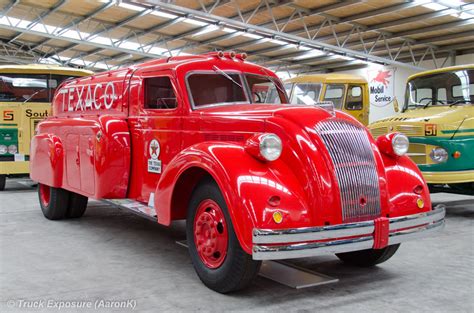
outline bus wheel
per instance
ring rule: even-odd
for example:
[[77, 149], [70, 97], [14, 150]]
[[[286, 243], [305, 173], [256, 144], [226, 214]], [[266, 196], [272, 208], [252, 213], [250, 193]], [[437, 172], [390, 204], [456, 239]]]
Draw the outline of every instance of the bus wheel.
[[88, 201], [88, 197], [72, 192], [70, 192], [68, 211], [66, 215], [69, 218], [77, 218], [82, 217], [86, 210]]
[[213, 180], [204, 180], [193, 192], [189, 205], [186, 226], [187, 240], [193, 265], [201, 281], [209, 288], [221, 293], [226, 293], [244, 288], [251, 283], [259, 270], [261, 262], [253, 260], [251, 256], [242, 249], [234, 231], [227, 207], [219, 188]]
[[0, 175], [0, 191], [3, 191], [5, 189], [6, 179], [6, 175]]
[[65, 218], [68, 208], [69, 196], [69, 192], [63, 189], [51, 187], [43, 184], [38, 184], [38, 193], [40, 205], [44, 216], [48, 219], [53, 220], [57, 220]]

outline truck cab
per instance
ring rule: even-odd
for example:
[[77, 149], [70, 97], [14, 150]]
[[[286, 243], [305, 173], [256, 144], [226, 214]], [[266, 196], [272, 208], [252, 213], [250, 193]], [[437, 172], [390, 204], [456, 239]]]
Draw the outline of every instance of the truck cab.
[[351, 115], [363, 124], [367, 126], [370, 106], [368, 82], [362, 77], [357, 75], [332, 73], [324, 74], [301, 75], [284, 81], [284, 86], [289, 96], [291, 104], [299, 104], [314, 105], [323, 102], [331, 101], [335, 108]]
[[[444, 208], [432, 209], [428, 190], [415, 164], [404, 155], [409, 143], [404, 135], [393, 133], [374, 141], [365, 127], [347, 113], [305, 105], [289, 105], [283, 85], [274, 73], [263, 67], [247, 62], [243, 54], [216, 52], [204, 55], [175, 57], [153, 61], [66, 82], [56, 90], [53, 102], [53, 114], [40, 124], [31, 144], [31, 178], [38, 182], [39, 205], [45, 217], [54, 220], [82, 217], [86, 209], [88, 198], [98, 199], [129, 210], [166, 226], [177, 220], [185, 219], [188, 248], [194, 268], [205, 285], [218, 292], [225, 293], [241, 289], [250, 284], [259, 270], [261, 261], [305, 257], [333, 253], [346, 263], [368, 266], [384, 262], [396, 252], [401, 242], [438, 231], [444, 226]], [[260, 93], [271, 88], [276, 90], [278, 100], [269, 102]]]
[[409, 77], [407, 82], [404, 105], [400, 114], [374, 122], [369, 127], [374, 137], [382, 136], [388, 132], [397, 131], [405, 134], [410, 140], [410, 146], [408, 154], [421, 170], [424, 177], [433, 191], [443, 191], [466, 194], [474, 194], [474, 159], [472, 155], [474, 148], [474, 65], [463, 65], [422, 72]]

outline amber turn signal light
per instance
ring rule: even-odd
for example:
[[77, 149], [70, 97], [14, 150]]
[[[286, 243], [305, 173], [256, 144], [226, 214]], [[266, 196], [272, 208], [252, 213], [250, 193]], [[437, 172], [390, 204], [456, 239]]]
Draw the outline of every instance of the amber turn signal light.
[[283, 216], [281, 212], [279, 211], [275, 211], [277, 212], [274, 212], [272, 216], [275, 223], [280, 224], [282, 222], [283, 218]]
[[458, 159], [461, 155], [461, 152], [457, 151], [455, 151], [452, 155], [452, 156], [454, 159]]
[[418, 198], [416, 202], [418, 207], [419, 209], [420, 207], [420, 209], [424, 207], [424, 202], [422, 198]]

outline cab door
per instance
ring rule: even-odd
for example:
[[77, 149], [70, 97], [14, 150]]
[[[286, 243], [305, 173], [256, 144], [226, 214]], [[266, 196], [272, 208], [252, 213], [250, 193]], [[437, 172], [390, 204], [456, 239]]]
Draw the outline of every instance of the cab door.
[[182, 121], [180, 110], [182, 109], [180, 95], [173, 73], [169, 71], [136, 71], [130, 81], [129, 110], [129, 124], [132, 140], [131, 177], [128, 192], [128, 197], [146, 203], [152, 204], [154, 192], [163, 172], [173, 157], [181, 151], [182, 141]]
[[368, 125], [368, 96], [365, 91], [364, 84], [349, 84], [347, 89], [344, 107], [344, 111], [354, 117], [358, 120], [364, 125]]

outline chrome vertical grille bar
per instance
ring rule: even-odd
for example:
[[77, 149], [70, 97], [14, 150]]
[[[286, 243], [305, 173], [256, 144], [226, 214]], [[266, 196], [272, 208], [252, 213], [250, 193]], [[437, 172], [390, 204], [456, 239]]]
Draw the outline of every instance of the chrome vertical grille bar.
[[350, 222], [374, 219], [380, 216], [380, 197], [378, 175], [370, 141], [364, 128], [350, 122], [340, 119], [334, 119], [317, 124], [316, 129], [317, 133], [324, 143], [328, 151], [335, 169], [341, 197], [343, 222]]

